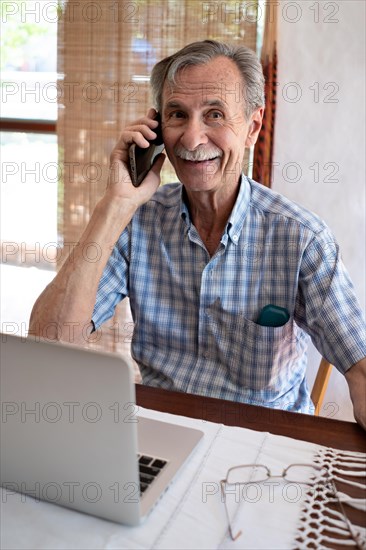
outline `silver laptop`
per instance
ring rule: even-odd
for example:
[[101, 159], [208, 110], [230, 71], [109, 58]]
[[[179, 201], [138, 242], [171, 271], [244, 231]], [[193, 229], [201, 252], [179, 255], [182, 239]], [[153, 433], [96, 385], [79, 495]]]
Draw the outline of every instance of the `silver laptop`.
[[114, 354], [90, 351], [65, 344], [40, 342], [33, 339], [1, 334], [1, 396], [2, 406], [1, 429], [1, 484], [7, 491], [18, 492], [124, 524], [136, 525], [146, 516], [162, 495], [203, 435], [199, 430], [140, 417], [135, 399], [133, 366], [128, 358]]

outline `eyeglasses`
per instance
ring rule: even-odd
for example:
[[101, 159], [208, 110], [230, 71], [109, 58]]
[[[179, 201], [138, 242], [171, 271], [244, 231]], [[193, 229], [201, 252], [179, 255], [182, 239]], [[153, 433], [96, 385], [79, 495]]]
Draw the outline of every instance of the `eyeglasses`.
[[227, 486], [243, 486], [258, 483], [263, 483], [269, 479], [279, 478], [290, 483], [312, 486], [319, 484], [324, 484], [330, 489], [330, 493], [335, 499], [339, 506], [345, 522], [353, 540], [356, 544], [357, 548], [361, 549], [362, 547], [359, 541], [359, 534], [355, 530], [348, 518], [338, 494], [334, 481], [330, 476], [327, 469], [313, 464], [291, 464], [284, 469], [281, 474], [273, 475], [267, 466], [259, 464], [240, 465], [229, 468], [225, 479], [220, 480], [221, 493], [225, 508], [226, 515], [230, 536], [233, 541], [237, 540], [242, 534], [241, 530], [234, 534], [227, 503]]

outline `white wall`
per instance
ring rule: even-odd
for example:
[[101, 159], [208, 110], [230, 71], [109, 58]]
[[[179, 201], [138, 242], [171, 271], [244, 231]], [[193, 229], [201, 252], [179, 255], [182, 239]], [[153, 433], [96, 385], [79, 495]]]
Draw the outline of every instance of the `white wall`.
[[[339, 0], [335, 2], [280, 1], [278, 37], [278, 96], [275, 133], [274, 176], [273, 188], [320, 215], [332, 229], [341, 247], [343, 259], [352, 277], [360, 303], [365, 311], [365, 253], [366, 249], [365, 226], [365, 47], [365, 2], [357, 0]], [[349, 420], [353, 419], [352, 410], [344, 377], [333, 369], [325, 401], [324, 415]], [[313, 380], [319, 357], [314, 349], [310, 355], [309, 381]], [[319, 182], [314, 171], [319, 167]]]

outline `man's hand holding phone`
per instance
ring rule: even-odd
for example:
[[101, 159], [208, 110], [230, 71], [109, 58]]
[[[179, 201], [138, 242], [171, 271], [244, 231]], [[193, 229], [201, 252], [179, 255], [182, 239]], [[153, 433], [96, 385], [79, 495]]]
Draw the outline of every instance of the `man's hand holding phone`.
[[129, 165], [132, 182], [135, 187], [138, 187], [142, 182], [150, 170], [157, 156], [163, 151], [164, 147], [161, 126], [161, 121], [160, 114], [158, 113], [153, 119], [158, 122], [158, 126], [154, 128], [156, 134], [156, 138], [152, 140], [149, 140], [149, 146], [142, 148], [134, 143], [129, 148]]
[[[137, 207], [148, 201], [157, 189], [160, 183], [160, 172], [166, 156], [163, 154], [158, 155], [153, 162], [152, 166], [147, 169], [143, 178], [140, 178], [141, 185], [137, 186], [133, 181], [131, 174], [130, 160], [131, 152], [134, 151], [135, 158], [142, 151], [146, 150], [151, 152], [151, 142], [153, 142], [158, 138], [160, 133], [159, 122], [156, 118], [157, 112], [153, 109], [149, 109], [147, 116], [143, 117], [125, 128], [112, 152], [110, 159], [110, 173], [107, 186], [106, 195], [128, 200], [133, 202]], [[160, 148], [163, 149], [163, 143]]]

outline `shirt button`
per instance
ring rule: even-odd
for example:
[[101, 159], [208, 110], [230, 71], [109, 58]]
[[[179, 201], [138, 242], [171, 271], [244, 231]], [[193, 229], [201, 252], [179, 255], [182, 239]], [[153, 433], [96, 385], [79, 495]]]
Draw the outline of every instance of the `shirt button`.
[[234, 242], [238, 242], [239, 237], [236, 233], [232, 238]]

